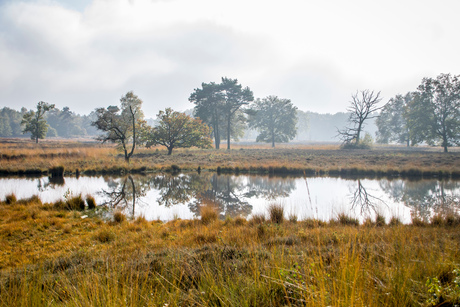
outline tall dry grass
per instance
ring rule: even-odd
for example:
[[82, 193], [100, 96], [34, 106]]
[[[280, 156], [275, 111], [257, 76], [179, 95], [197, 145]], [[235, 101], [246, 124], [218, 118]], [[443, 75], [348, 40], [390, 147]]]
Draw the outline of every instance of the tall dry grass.
[[147, 149], [140, 146], [128, 165], [113, 144], [85, 143], [64, 141], [60, 142], [43, 142], [37, 145], [30, 142], [22, 141], [17, 143], [0, 143], [0, 171], [4, 173], [23, 171], [45, 171], [57, 166], [64, 166], [66, 172], [76, 173], [77, 169], [80, 173], [109, 172], [126, 172], [126, 170], [169, 170], [173, 164], [183, 171], [197, 169], [240, 173], [249, 172], [289, 174], [310, 175], [327, 173], [336, 176], [352, 176], [356, 175], [373, 176], [393, 175], [426, 177], [441, 176], [446, 177], [453, 176], [460, 177], [460, 152], [445, 153], [425, 150], [411, 150], [395, 148], [378, 147], [372, 150], [341, 150], [335, 145], [314, 145], [288, 144], [272, 149], [264, 145], [236, 145], [232, 150], [198, 149], [178, 149], [171, 155], [167, 155], [167, 151], [160, 147]]
[[197, 220], [176, 220], [166, 223], [155, 221], [149, 222], [142, 218], [121, 223], [106, 222], [96, 216], [81, 219], [81, 213], [57, 210], [53, 204], [43, 204], [35, 199], [28, 202], [0, 203], [0, 303], [5, 306], [193, 306], [415, 306], [452, 305], [460, 303], [459, 227], [447, 224], [448, 217], [423, 226], [403, 225], [372, 227], [351, 224], [341, 225], [335, 221], [316, 223], [305, 221], [281, 224], [262, 219], [256, 223], [213, 220], [210, 224]]

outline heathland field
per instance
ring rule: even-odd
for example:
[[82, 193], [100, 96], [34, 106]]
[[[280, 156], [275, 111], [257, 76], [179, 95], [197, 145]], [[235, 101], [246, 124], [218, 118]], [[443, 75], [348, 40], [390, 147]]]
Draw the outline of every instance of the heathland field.
[[[460, 217], [455, 210], [435, 215], [428, 222], [414, 216], [411, 223], [404, 225], [396, 217], [386, 220], [379, 213], [361, 223], [344, 213], [328, 221], [300, 220], [296, 215], [284, 213], [281, 205], [271, 204], [264, 213], [253, 215], [249, 220], [239, 217], [220, 220], [212, 201], [200, 207], [201, 219], [163, 221], [148, 221], [142, 216], [129, 219], [121, 211], [107, 217], [96, 212], [92, 198], [71, 197], [54, 203], [43, 203], [39, 198], [17, 199], [15, 195], [8, 195], [0, 204], [0, 306], [454, 306], [460, 304]], [[161, 149], [139, 149], [128, 166], [114, 147], [72, 142], [43, 142], [38, 145], [12, 140], [0, 145], [0, 169], [3, 174], [45, 174], [54, 168], [62, 169], [68, 174], [166, 171], [174, 168], [228, 172], [291, 173], [379, 176], [440, 176], [458, 178], [460, 173], [460, 152], [444, 153], [425, 148], [414, 149], [379, 147], [369, 150], [345, 151], [335, 146], [303, 145], [273, 148], [241, 146], [231, 150], [178, 150], [170, 156]]]
[[66, 173], [108, 173], [143, 172], [169, 170], [173, 165], [183, 170], [195, 170], [199, 167], [204, 170], [231, 172], [282, 173], [344, 175], [359, 175], [372, 176], [376, 175], [431, 176], [460, 177], [460, 151], [456, 150], [449, 153], [442, 153], [441, 149], [394, 147], [378, 147], [368, 150], [343, 150], [337, 145], [301, 145], [281, 146], [275, 149], [263, 146], [233, 146], [233, 150], [203, 150], [195, 149], [183, 150], [179, 149], [169, 156], [164, 148], [139, 148], [128, 165], [114, 146], [91, 143], [44, 141], [37, 145], [26, 141], [10, 140], [12, 141], [0, 143], [0, 173], [6, 175], [10, 174], [45, 173], [55, 167], [64, 167]]

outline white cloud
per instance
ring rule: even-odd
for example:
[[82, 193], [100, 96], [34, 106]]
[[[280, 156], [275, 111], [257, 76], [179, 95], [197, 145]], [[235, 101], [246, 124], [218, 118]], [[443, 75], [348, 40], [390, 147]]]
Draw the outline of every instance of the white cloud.
[[31, 0], [26, 2], [10, 1], [0, 7], [0, 104], [18, 108], [22, 106], [32, 107], [40, 100], [50, 101], [60, 107], [68, 106], [74, 111], [87, 113], [96, 107], [116, 103], [121, 95], [132, 89], [144, 100], [147, 115], [152, 116], [169, 105], [179, 110], [193, 107], [187, 100], [191, 92], [203, 82], [219, 81], [222, 76], [237, 78], [244, 85], [252, 88], [257, 98], [272, 94], [291, 99], [300, 109], [324, 112], [344, 111], [351, 93], [359, 89], [381, 90], [386, 99], [398, 93], [413, 90], [424, 76], [435, 76], [442, 72], [460, 73], [460, 64], [457, 58], [459, 44], [455, 39], [460, 22], [456, 15], [460, 5], [455, 1], [434, 2], [409, 0], [367, 1], [360, 0], [342, 1], [336, 0], [316, 1], [294, 0], [279, 1], [217, 0], [102, 0], [86, 1], [86, 6], [71, 6], [74, 2], [66, 0], [43, 1]]

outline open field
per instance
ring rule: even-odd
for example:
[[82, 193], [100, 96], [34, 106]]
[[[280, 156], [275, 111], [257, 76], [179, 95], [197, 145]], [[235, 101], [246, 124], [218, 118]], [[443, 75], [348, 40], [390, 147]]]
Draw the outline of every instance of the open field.
[[43, 141], [37, 145], [29, 141], [16, 139], [0, 143], [0, 171], [2, 175], [32, 173], [42, 174], [57, 166], [63, 166], [67, 173], [85, 173], [89, 174], [100, 173], [145, 172], [171, 169], [172, 164], [184, 170], [195, 170], [199, 167], [204, 170], [231, 172], [285, 173], [342, 175], [391, 176], [395, 175], [410, 176], [445, 176], [460, 177], [460, 151], [455, 149], [449, 153], [443, 153], [432, 148], [376, 147], [370, 150], [342, 150], [336, 145], [287, 145], [274, 149], [264, 146], [236, 146], [231, 150], [200, 150], [196, 149], [182, 150], [175, 150], [170, 157], [163, 148], [139, 148], [128, 165], [113, 145], [104, 145], [71, 141]]
[[176, 220], [166, 223], [158, 221], [149, 222], [141, 217], [131, 221], [116, 213], [111, 221], [105, 221], [98, 217], [93, 210], [69, 211], [61, 203], [43, 204], [36, 198], [23, 201], [11, 198], [0, 205], [0, 306], [356, 306], [453, 306], [460, 303], [460, 217], [452, 215], [434, 217], [429, 224], [414, 219], [411, 225], [401, 225], [397, 220], [383, 221], [378, 217], [361, 225], [344, 215], [326, 223], [313, 220], [298, 221], [292, 216], [289, 221], [281, 219], [277, 208], [271, 208], [265, 216], [259, 215], [248, 221], [238, 218], [219, 221], [213, 207], [202, 207], [202, 220]]

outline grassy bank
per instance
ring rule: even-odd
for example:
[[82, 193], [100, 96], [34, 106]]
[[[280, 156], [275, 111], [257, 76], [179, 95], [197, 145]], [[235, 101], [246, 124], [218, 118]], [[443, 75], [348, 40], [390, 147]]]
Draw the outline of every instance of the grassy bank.
[[450, 306], [460, 303], [460, 218], [455, 215], [434, 217], [429, 224], [415, 219], [411, 225], [401, 225], [396, 218], [390, 222], [378, 217], [361, 225], [344, 214], [326, 223], [313, 220], [299, 221], [294, 217], [284, 219], [279, 207], [267, 208], [266, 215], [257, 215], [249, 221], [241, 218], [217, 220], [217, 214], [211, 206], [201, 208], [202, 220], [176, 220], [166, 223], [159, 221], [147, 221], [141, 217], [131, 221], [118, 212], [110, 221], [101, 220], [92, 210], [76, 211], [62, 203], [44, 204], [37, 198], [21, 201], [12, 196], [0, 205], [0, 306], [355, 306], [433, 306], [439, 304]]
[[46, 174], [56, 167], [63, 167], [66, 174], [97, 174], [110, 173], [117, 174], [129, 172], [146, 172], [171, 169], [192, 170], [200, 169], [221, 172], [244, 173], [291, 174], [348, 176], [358, 175], [371, 177], [375, 176], [434, 177], [460, 177], [460, 152], [444, 153], [426, 149], [410, 150], [403, 147], [377, 147], [371, 150], [344, 150], [332, 145], [325, 146], [315, 145], [311, 146], [301, 145], [284, 146], [274, 149], [262, 146], [236, 146], [231, 150], [176, 150], [169, 157], [166, 151], [160, 148], [148, 149], [141, 147], [128, 165], [113, 146], [91, 143], [65, 142], [42, 142], [37, 145], [22, 140], [8, 143], [0, 143], [0, 174], [7, 175]]

